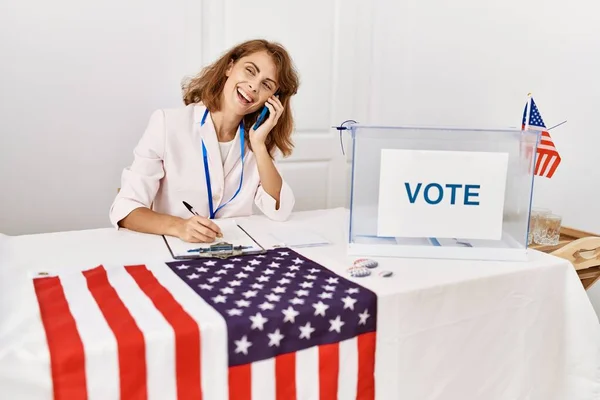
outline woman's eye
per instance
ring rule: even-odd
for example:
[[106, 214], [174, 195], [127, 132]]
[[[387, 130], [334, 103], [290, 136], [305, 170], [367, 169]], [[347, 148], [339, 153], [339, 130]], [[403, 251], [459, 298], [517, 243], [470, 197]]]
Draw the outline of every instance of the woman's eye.
[[246, 69], [250, 74], [254, 75], [254, 71], [250, 68], [246, 68]]
[[264, 87], [265, 85], [266, 89], [271, 90], [271, 88], [269, 84], [268, 83], [264, 83]]

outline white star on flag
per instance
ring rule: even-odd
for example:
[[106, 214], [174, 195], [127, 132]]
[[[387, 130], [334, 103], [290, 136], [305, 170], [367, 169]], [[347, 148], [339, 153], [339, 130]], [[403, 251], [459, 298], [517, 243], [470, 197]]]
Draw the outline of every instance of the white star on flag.
[[365, 325], [367, 320], [370, 316], [367, 309], [365, 309], [365, 311], [363, 313], [359, 314], [360, 322], [359, 320], [359, 325]]
[[234, 293], [234, 289], [229, 287], [224, 287], [226, 288], [222, 288], [221, 291], [224, 294], [232, 294]]
[[257, 313], [256, 315], [252, 316], [249, 317], [252, 322], [251, 329], [258, 329], [262, 331], [264, 325], [268, 320], [267, 318], [263, 317], [261, 313]]
[[280, 300], [281, 296], [271, 293], [267, 295], [266, 294], [265, 298], [270, 301], [272, 302], [276, 302]]
[[268, 334], [269, 340], [269, 347], [275, 346], [279, 347], [281, 341], [284, 337], [285, 336], [281, 334], [279, 329], [278, 329], [274, 331], [276, 332], [270, 333]]
[[348, 308], [352, 310], [354, 310], [354, 304], [355, 304], [357, 300], [348, 296], [346, 296], [346, 297], [342, 299], [342, 301], [344, 304], [344, 309]]
[[316, 330], [313, 328], [312, 329], [310, 322], [308, 322], [303, 326], [299, 327], [300, 331], [301, 331], [300, 338], [300, 339], [304, 338], [305, 339], [310, 339], [310, 335]]
[[325, 311], [330, 307], [321, 301], [320, 301], [317, 303], [313, 304], [314, 309], [315, 307], [315, 312], [314, 314], [315, 316], [320, 315], [325, 316]]
[[241, 340], [234, 340], [236, 347], [235, 353], [242, 353], [246, 355], [248, 354], [248, 350], [251, 345], [252, 347], [252, 343], [247, 340], [247, 336], [244, 335]]
[[247, 298], [249, 298], [256, 297], [256, 296], [258, 292], [254, 290], [251, 290], [244, 292], [242, 295]]
[[282, 311], [285, 316], [284, 321], [284, 322], [288, 322], [295, 323], [295, 317], [299, 315], [299, 312], [295, 310], [294, 310], [291, 306], [284, 310], [282, 310]]
[[215, 303], [225, 303], [227, 297], [222, 295], [218, 295], [218, 296], [212, 298]]
[[236, 305], [239, 307], [249, 307], [251, 303], [251, 302], [247, 300], [241, 299], [236, 301]]
[[258, 306], [261, 310], [265, 311], [268, 310], [272, 310], [274, 309], [274, 305], [270, 303], [266, 302], [264, 302]]
[[330, 324], [331, 324], [330, 327], [329, 331], [335, 331], [339, 333], [341, 333], [341, 327], [346, 323], [342, 321], [341, 320], [340, 316], [337, 316], [336, 319], [332, 320], [329, 320]]

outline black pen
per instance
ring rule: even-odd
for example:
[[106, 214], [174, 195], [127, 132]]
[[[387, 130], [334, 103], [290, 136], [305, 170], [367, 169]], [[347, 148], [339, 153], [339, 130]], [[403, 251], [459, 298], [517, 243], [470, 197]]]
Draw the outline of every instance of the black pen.
[[[182, 201], [184, 205], [190, 212], [196, 216], [200, 216], [199, 215], [190, 204], [185, 201]], [[221, 237], [223, 236], [222, 233], [217, 233], [217, 237]]]
[[197, 216], [199, 215], [193, 208], [192, 206], [185, 201], [183, 201], [184, 206], [193, 214]]

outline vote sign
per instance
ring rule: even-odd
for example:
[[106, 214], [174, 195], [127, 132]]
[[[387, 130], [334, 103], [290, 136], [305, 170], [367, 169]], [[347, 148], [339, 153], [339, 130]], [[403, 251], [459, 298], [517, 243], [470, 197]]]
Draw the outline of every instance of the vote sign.
[[508, 163], [508, 154], [492, 152], [444, 151], [384, 149], [381, 154], [378, 218], [378, 235], [389, 237], [420, 237], [500, 240], [502, 235], [502, 220], [504, 205]]

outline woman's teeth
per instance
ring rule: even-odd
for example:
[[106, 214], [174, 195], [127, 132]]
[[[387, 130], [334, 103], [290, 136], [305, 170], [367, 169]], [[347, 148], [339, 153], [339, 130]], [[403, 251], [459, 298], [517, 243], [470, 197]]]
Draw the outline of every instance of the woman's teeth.
[[240, 96], [241, 96], [242, 100], [248, 104], [250, 104], [252, 101], [242, 90], [238, 88], [237, 91]]

